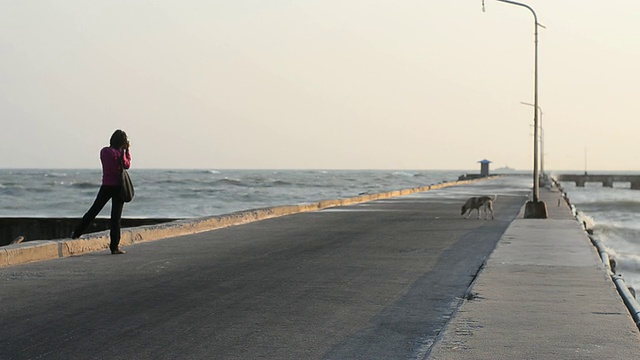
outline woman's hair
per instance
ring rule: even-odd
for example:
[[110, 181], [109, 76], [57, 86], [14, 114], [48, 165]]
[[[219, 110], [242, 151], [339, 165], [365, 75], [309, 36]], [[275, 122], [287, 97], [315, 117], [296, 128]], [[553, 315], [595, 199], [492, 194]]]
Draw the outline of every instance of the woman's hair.
[[123, 147], [123, 146], [127, 144], [128, 140], [127, 134], [123, 131], [119, 129], [112, 134], [112, 135], [110, 139], [110, 146], [114, 148], [119, 149]]

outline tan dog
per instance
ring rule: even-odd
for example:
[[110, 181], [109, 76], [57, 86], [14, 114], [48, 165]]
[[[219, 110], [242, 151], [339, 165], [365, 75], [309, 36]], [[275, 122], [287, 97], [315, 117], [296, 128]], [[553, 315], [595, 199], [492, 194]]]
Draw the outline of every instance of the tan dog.
[[468, 215], [464, 218], [469, 218], [473, 210], [477, 210], [478, 214], [477, 218], [480, 219], [480, 208], [484, 206], [485, 219], [489, 218], [488, 217], [488, 212], [491, 211], [491, 219], [494, 219], [494, 215], [492, 203], [496, 201], [497, 196], [494, 194], [493, 198], [488, 196], [474, 197], [469, 198], [466, 202], [462, 207], [461, 211], [461, 215], [464, 215], [468, 210]]

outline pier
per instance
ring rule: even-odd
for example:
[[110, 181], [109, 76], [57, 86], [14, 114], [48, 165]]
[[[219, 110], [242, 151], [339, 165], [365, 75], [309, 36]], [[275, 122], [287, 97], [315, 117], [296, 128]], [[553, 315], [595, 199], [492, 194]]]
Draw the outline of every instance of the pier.
[[[248, 211], [213, 218], [187, 220], [122, 230], [126, 255], [109, 255], [107, 233], [98, 233], [75, 240], [43, 241], [0, 247], [0, 279], [3, 283], [0, 327], [7, 336], [0, 337], [1, 359], [47, 358], [154, 359], [158, 358], [221, 359], [253, 358], [272, 359], [631, 359], [640, 357], [640, 333], [583, 227], [573, 216], [557, 189], [540, 188], [540, 198], [548, 204], [548, 219], [524, 219], [524, 205], [530, 195], [530, 183], [507, 176], [313, 204]], [[460, 217], [460, 207], [469, 196], [496, 194], [495, 221]]]
[[574, 182], [577, 187], [584, 187], [587, 182], [596, 182], [600, 183], [605, 187], [613, 187], [614, 182], [623, 182], [630, 183], [630, 188], [640, 190], [640, 175], [606, 174], [561, 174], [556, 176], [557, 180], [563, 182]]

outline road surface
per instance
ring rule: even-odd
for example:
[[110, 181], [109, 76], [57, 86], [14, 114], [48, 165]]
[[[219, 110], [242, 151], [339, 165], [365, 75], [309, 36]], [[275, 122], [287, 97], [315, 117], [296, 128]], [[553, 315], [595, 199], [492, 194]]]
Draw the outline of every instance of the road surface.
[[[209, 232], [129, 246], [126, 255], [110, 255], [107, 251], [0, 269], [0, 359], [423, 359], [501, 235], [521, 209], [530, 190], [517, 181], [505, 178], [317, 212], [297, 214]], [[459, 207], [469, 195], [498, 194], [495, 220], [462, 219]]]

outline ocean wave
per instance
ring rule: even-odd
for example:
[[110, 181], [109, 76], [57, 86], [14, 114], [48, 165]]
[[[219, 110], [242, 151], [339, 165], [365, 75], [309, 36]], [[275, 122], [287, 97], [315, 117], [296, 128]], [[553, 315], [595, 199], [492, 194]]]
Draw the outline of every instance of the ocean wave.
[[281, 180], [275, 180], [271, 182], [272, 185], [279, 186], [289, 186], [293, 185], [293, 183]]
[[583, 224], [585, 228], [589, 229], [593, 229], [595, 226], [595, 220], [590, 216], [580, 211], [575, 209], [575, 207], [571, 207], [574, 211], [578, 211], [579, 221]]
[[601, 221], [593, 221], [592, 226], [592, 230], [605, 233], [614, 232], [632, 231], [640, 233], [640, 223], [633, 221]]
[[212, 181], [205, 179], [163, 179], [154, 181], [154, 185], [159, 186], [174, 186], [172, 185], [179, 186], [188, 186], [193, 184], [202, 185], [210, 184]]
[[608, 253], [610, 253], [610, 257], [614, 259], [618, 267], [617, 271], [623, 273], [626, 271], [631, 271], [636, 273], [640, 273], [640, 255], [636, 254], [628, 253], [621, 253], [616, 251], [608, 250]]
[[397, 171], [392, 173], [393, 176], [413, 177], [417, 176], [416, 175], [415, 173], [401, 171]]
[[10, 188], [0, 188], [0, 197], [1, 195], [3, 202], [2, 200], [3, 206], [7, 207], [6, 206], [5, 203], [10, 199], [18, 198], [22, 196], [24, 192], [24, 191], [20, 189]]
[[607, 225], [596, 224], [593, 229], [594, 231], [594, 236], [603, 242], [609, 253], [617, 257], [625, 256], [623, 254], [640, 254], [640, 229], [636, 228], [631, 228], [623, 226]]
[[240, 180], [227, 178], [222, 178], [224, 179], [220, 179], [213, 182], [213, 185], [220, 185], [224, 186], [228, 185], [235, 186], [246, 186], [244, 182]]
[[45, 187], [47, 188], [41, 187], [37, 187], [39, 188], [34, 188], [28, 189], [28, 192], [39, 193], [50, 193], [54, 192], [54, 188], [52, 187]]
[[80, 182], [76, 183], [72, 183], [69, 185], [73, 188], [84, 189], [95, 189], [95, 188], [100, 186], [99, 184], [90, 182]]
[[625, 253], [618, 252], [613, 249], [606, 249], [611, 259], [615, 261], [616, 265], [616, 272], [623, 276], [627, 285], [633, 286], [636, 290], [640, 290], [640, 255], [632, 253], [624, 252]]
[[1, 185], [0, 188], [11, 189], [24, 189], [25, 187], [26, 186], [22, 183], [6, 182]]
[[176, 198], [180, 200], [190, 200], [195, 199], [202, 200], [208, 198], [212, 198], [212, 202], [214, 200], [212, 195], [215, 195], [215, 191], [209, 190], [197, 189], [193, 189], [195, 190], [186, 191], [182, 191], [178, 194], [176, 194]]
[[631, 200], [627, 199], [621, 200], [599, 200], [595, 199], [592, 201], [587, 201], [581, 202], [576, 204], [577, 207], [586, 211], [590, 211], [605, 212], [609, 211], [628, 212], [640, 212], [640, 201]]
[[53, 172], [49, 173], [45, 173], [44, 176], [47, 177], [66, 177], [69, 175], [66, 173], [60, 173]]

